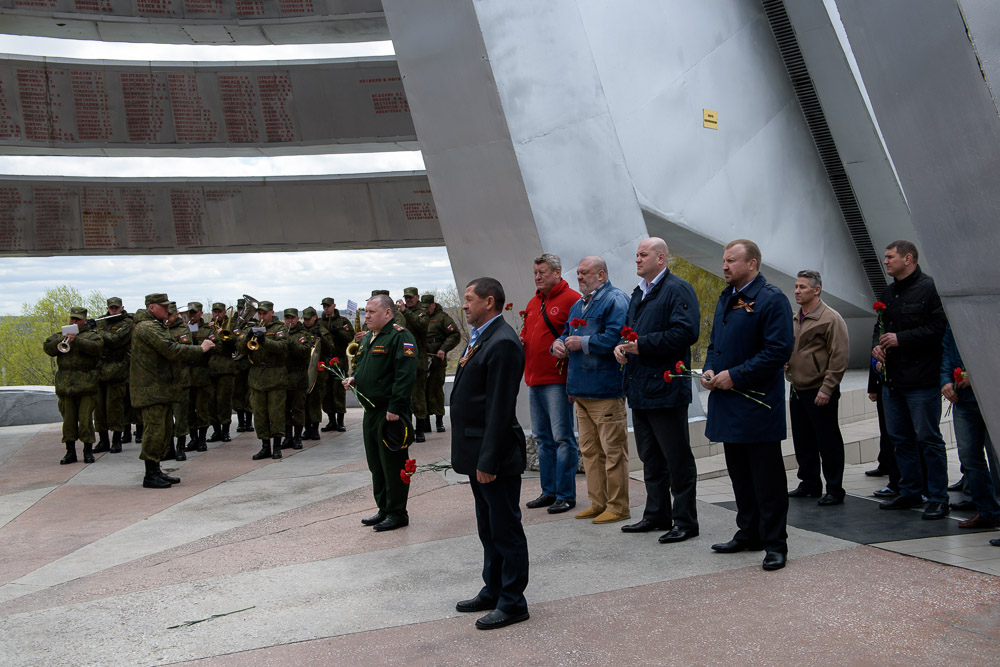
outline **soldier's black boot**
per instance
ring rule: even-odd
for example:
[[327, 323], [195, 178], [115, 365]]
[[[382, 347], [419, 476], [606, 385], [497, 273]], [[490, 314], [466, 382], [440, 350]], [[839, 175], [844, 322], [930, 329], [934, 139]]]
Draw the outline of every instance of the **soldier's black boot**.
[[109, 450], [110, 453], [121, 453], [123, 440], [123, 435], [121, 431], [114, 431], [112, 438], [111, 446]]
[[[164, 460], [177, 460], [177, 452], [174, 443], [174, 439], [171, 437], [168, 441], [168, 446], [162, 458]], [[181, 448], [181, 452], [183, 455], [183, 448]]]
[[222, 429], [220, 423], [213, 423], [212, 426], [213, 431], [211, 435], [208, 439], [208, 442], [218, 442], [222, 441]]
[[84, 443], [83, 452], [83, 459], [84, 463], [94, 463], [95, 459], [93, 455], [93, 443]]
[[187, 461], [185, 442], [186, 443], [187, 436], [177, 436], [176, 455], [176, 461]]
[[321, 440], [319, 429], [319, 422], [313, 422], [311, 425], [311, 432], [310, 439], [316, 441]]
[[[260, 460], [272, 456], [270, 441], [269, 439], [261, 439], [262, 446], [260, 451], [252, 456], [252, 460]], [[279, 457], [280, 455], [280, 449], [279, 451]]]
[[222, 439], [221, 437], [222, 442], [231, 442], [230, 432], [230, 427], [231, 423], [227, 423], [221, 425], [222, 431]]
[[202, 427], [198, 429], [198, 440], [196, 449], [200, 452], [204, 452], [207, 451], [207, 442], [206, 438], [208, 427]]
[[425, 442], [425, 439], [423, 427], [423, 419], [418, 418], [414, 421], [416, 422], [415, 426], [414, 441], [420, 443]]
[[246, 432], [254, 432], [253, 421], [253, 413], [249, 411], [245, 411], [245, 423], [244, 428]]
[[285, 434], [284, 438], [280, 440], [279, 452], [281, 448], [290, 448], [293, 443], [292, 428], [292, 424], [286, 424], [285, 429]]
[[126, 424], [126, 430], [123, 432], [121, 442], [123, 444], [128, 444], [132, 442], [132, 431], [131, 424]]
[[338, 423], [337, 421], [338, 415], [332, 414], [328, 414], [328, 424], [320, 429], [324, 432], [329, 432], [333, 431], [338, 430]]
[[142, 440], [143, 425], [139, 424], [136, 424], [135, 431], [135, 440], [136, 444], [141, 444]]
[[446, 431], [446, 429], [443, 423], [443, 415], [436, 415], [436, 432], [442, 433]]
[[272, 459], [278, 459], [282, 458], [282, 456], [280, 444], [281, 440], [281, 436], [276, 436], [273, 438], [272, 451]]
[[336, 413], [336, 430], [340, 432], [345, 432], [346, 430], [344, 423], [345, 413]]
[[98, 432], [99, 438], [97, 445], [93, 449], [94, 453], [110, 452], [110, 442], [107, 430]]
[[300, 451], [303, 447], [302, 439], [303, 429], [303, 425], [294, 425], [294, 436], [292, 442], [292, 448]]
[[157, 473], [161, 479], [165, 480], [171, 484], [178, 484], [182, 481], [177, 477], [169, 476], [161, 470], [159, 463], [157, 463]]
[[197, 429], [193, 429], [190, 433], [190, 440], [183, 449], [187, 452], [195, 451], [197, 447]]
[[158, 462], [145, 460], [145, 474], [142, 485], [145, 488], [153, 488], [157, 489], [170, 488], [172, 483], [161, 477]]
[[237, 418], [237, 426], [236, 431], [239, 433], [245, 432], [245, 412], [242, 410], [236, 410]]
[[60, 460], [60, 464], [70, 464], [78, 462], [75, 445], [75, 441], [69, 441], [65, 443], [66, 447], [66, 455]]

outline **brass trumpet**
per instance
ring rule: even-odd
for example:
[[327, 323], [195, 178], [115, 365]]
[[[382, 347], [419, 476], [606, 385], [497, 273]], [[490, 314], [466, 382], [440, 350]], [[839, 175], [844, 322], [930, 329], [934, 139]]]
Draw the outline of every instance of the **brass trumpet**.
[[59, 352], [64, 354], [70, 352], [71, 346], [68, 336], [64, 336], [61, 342], [57, 344], [57, 348]]
[[360, 346], [357, 342], [351, 342], [346, 349], [346, 354], [348, 361], [349, 371], [353, 374], [354, 366], [354, 361]]
[[75, 324], [70, 324], [62, 327], [61, 333], [63, 334], [63, 338], [57, 345], [57, 349], [60, 353], [65, 354], [69, 352], [71, 348], [71, 343], [69, 337], [70, 334], [79, 334], [79, 327]]

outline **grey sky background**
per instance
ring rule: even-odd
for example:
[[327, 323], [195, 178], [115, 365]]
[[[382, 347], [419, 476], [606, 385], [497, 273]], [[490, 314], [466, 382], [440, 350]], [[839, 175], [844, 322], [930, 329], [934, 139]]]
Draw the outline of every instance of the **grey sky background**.
[[[403, 287], [414, 285], [424, 291], [443, 289], [455, 283], [444, 247], [408, 249], [229, 254], [135, 255], [11, 258], [0, 258], [0, 315], [21, 313], [23, 303], [37, 301], [48, 288], [68, 283], [85, 296], [95, 289], [106, 296], [121, 296], [130, 313], [140, 306], [146, 293], [166, 291], [177, 303], [221, 301], [231, 304], [245, 293], [275, 303], [276, 308], [318, 306], [322, 297], [333, 296], [341, 306], [349, 299], [360, 302], [374, 289], [389, 289], [394, 297], [401, 297]], [[381, 152], [360, 154], [316, 155], [293, 157], [188, 158], [105, 158], [25, 156], [0, 156], [0, 173], [36, 176], [136, 176], [145, 177], [229, 175], [236, 176], [309, 175], [423, 170], [420, 152]], [[192, 46], [107, 43], [0, 35], [0, 53], [67, 58], [166, 61], [229, 60], [282, 60], [361, 57], [393, 54], [391, 42], [281, 46]]]

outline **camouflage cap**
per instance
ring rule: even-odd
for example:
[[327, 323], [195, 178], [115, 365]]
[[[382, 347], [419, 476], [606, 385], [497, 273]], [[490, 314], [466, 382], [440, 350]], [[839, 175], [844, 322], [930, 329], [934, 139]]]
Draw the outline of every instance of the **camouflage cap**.
[[216, 302], [212, 304], [212, 310], [214, 311], [218, 310], [221, 311], [225, 311], [227, 306], [223, 303], [219, 302]]
[[331, 297], [326, 297], [321, 300], [321, 305], [326, 306], [335, 305], [335, 299]]
[[313, 317], [317, 316], [317, 312], [312, 306], [304, 308], [302, 312], [302, 317], [305, 319], [309, 319]]
[[425, 294], [421, 296], [420, 301], [425, 304], [430, 304], [435, 303], [435, 299], [433, 294]]
[[69, 317], [77, 319], [87, 319], [88, 312], [86, 308], [79, 306], [71, 307]]
[[122, 299], [118, 297], [112, 297], [107, 299], [107, 307], [122, 307], [123, 303]]
[[167, 308], [168, 314], [173, 314], [177, 313], [177, 309], [176, 304], [174, 301], [170, 301], [166, 304], [165, 304]]
[[268, 311], [274, 311], [274, 306], [273, 302], [269, 301], [260, 301], [258, 304], [258, 310], [267, 312]]
[[286, 308], [283, 313], [285, 317], [298, 317], [299, 313], [298, 309], [294, 308]]
[[154, 293], [146, 295], [145, 300], [145, 305], [156, 304], [163, 305], [167, 305], [170, 301], [167, 294], [163, 293]]
[[203, 304], [199, 302], [188, 302], [187, 307], [188, 311], [203, 312]]
[[372, 290], [371, 296], [373, 297], [379, 295], [384, 295], [389, 296], [390, 294], [389, 290]]
[[413, 297], [419, 296], [419, 292], [418, 288], [414, 287], [406, 287], [403, 291], [404, 296], [415, 296]]
[[238, 308], [242, 308], [245, 306], [246, 302], [245, 298], [241, 298], [237, 300], [237, 306]]

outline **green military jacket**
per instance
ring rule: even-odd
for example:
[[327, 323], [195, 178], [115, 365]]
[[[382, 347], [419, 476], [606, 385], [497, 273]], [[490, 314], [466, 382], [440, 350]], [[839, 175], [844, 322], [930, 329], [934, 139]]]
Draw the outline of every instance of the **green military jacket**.
[[298, 390], [308, 390], [308, 366], [313, 344], [317, 338], [306, 329], [300, 321], [292, 329], [287, 329], [287, 344], [288, 348], [286, 364], [287, 376], [287, 389], [291, 391]]
[[192, 361], [203, 354], [201, 348], [180, 341], [181, 336], [190, 340], [184, 325], [184, 333], [175, 338], [162, 322], [155, 319], [145, 311], [138, 311], [132, 338], [130, 373], [129, 378], [132, 407], [141, 408], [153, 405], [176, 403], [181, 399], [181, 386], [178, 376], [183, 362]]
[[129, 368], [129, 355], [134, 324], [132, 316], [124, 312], [116, 316], [100, 321], [98, 329], [104, 344], [98, 379], [103, 382], [124, 382], [128, 380]]
[[[211, 351], [215, 354], [210, 354], [209, 363], [210, 376], [215, 377], [227, 375], [235, 375], [238, 371], [238, 363], [235, 358], [237, 342], [237, 332], [233, 332], [233, 339], [224, 342], [218, 334], [218, 330], [213, 323], [212, 325], [217, 331], [215, 339], [216, 347]], [[250, 362], [246, 362], [248, 367]]]
[[[192, 387], [203, 387], [211, 384], [210, 360], [216, 354], [215, 347], [207, 354], [203, 355], [197, 360], [190, 363], [190, 381]], [[203, 318], [196, 323], [197, 331], [190, 332], [193, 343], [200, 346], [205, 339], [217, 343], [216, 328]]]
[[321, 318], [320, 320], [330, 333], [334, 346], [334, 356], [345, 359], [347, 346], [354, 341], [355, 331], [353, 326], [349, 319], [340, 315], [339, 310], [335, 309], [333, 318]]
[[57, 396], [64, 397], [98, 393], [98, 368], [103, 349], [103, 342], [99, 333], [85, 324], [71, 344], [69, 352], [63, 354], [58, 351], [58, 346], [63, 338], [62, 333], [55, 333], [43, 342], [43, 348], [46, 354], [56, 358], [57, 368], [55, 379], [55, 389]]
[[354, 376], [357, 388], [378, 410], [384, 409], [408, 419], [411, 414], [411, 394], [417, 371], [417, 346], [413, 335], [403, 327], [394, 323], [388, 323], [376, 337], [370, 330], [362, 338], [356, 358]]
[[428, 317], [427, 340], [427, 354], [434, 354], [440, 350], [447, 353], [454, 349], [461, 341], [461, 331], [454, 321], [441, 307], [437, 305], [436, 312]]
[[285, 390], [287, 383], [287, 374], [286, 365], [288, 349], [287, 342], [287, 332], [283, 322], [273, 318], [270, 324], [256, 326], [265, 326], [266, 330], [265, 338], [256, 351], [250, 351], [246, 344], [253, 335], [252, 328], [248, 326], [239, 340], [237, 351], [247, 355], [252, 363], [248, 377], [248, 384], [251, 389], [259, 391]]
[[402, 313], [406, 322], [405, 326], [413, 335], [418, 347], [418, 368], [422, 370], [426, 370], [429, 363], [427, 355], [427, 336], [429, 315], [422, 303], [414, 307], [407, 307]]
[[[193, 338], [187, 325], [180, 316], [170, 325], [165, 325], [172, 338], [180, 344], [187, 345], [193, 344]], [[175, 366], [173, 370], [173, 376], [180, 389], [192, 387], [190, 363], [180, 360], [175, 362]]]

